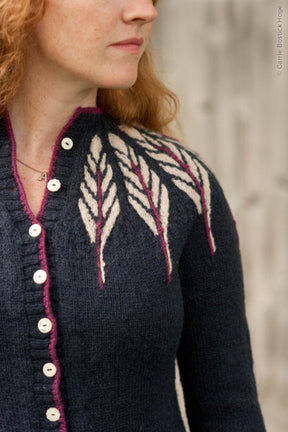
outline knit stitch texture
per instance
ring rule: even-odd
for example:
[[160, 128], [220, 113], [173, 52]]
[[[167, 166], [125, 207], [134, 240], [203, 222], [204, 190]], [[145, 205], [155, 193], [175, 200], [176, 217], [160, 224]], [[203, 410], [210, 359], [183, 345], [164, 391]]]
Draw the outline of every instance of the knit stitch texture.
[[[47, 179], [58, 179], [61, 186], [57, 191], [46, 190], [37, 219], [30, 211], [16, 165], [16, 145], [8, 113], [0, 122], [0, 432], [184, 432], [175, 387], [175, 360], [178, 360], [188, 419], [191, 432], [266, 432], [256, 390], [249, 331], [247, 323], [239, 241], [231, 211], [219, 182], [201, 158], [175, 140], [150, 130], [118, 125], [110, 116], [99, 109], [78, 108], [57, 139]], [[56, 366], [56, 375], [48, 377], [42, 370], [49, 362]], [[34, 223], [40, 227], [40, 234], [32, 237], [30, 228]], [[39, 269], [47, 277], [35, 282], [35, 273]], [[74, 145], [68, 148], [63, 145], [63, 138], [69, 138]], [[53, 419], [47, 410], [52, 409], [60, 416]]]

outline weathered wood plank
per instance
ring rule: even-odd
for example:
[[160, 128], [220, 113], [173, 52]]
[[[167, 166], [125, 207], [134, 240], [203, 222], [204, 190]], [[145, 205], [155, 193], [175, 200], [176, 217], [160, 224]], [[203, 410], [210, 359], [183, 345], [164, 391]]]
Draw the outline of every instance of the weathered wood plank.
[[[288, 320], [288, 110], [288, 0], [165, 0], [161, 0], [159, 21], [156, 25], [153, 37], [159, 72], [167, 83], [179, 94], [182, 105], [180, 116], [187, 146], [197, 151], [214, 171], [222, 185], [236, 219], [240, 237], [245, 279], [246, 307], [251, 336], [255, 372], [261, 406], [268, 431], [281, 432], [288, 429], [288, 340], [287, 336]], [[279, 21], [279, 10], [281, 15], [283, 54], [283, 66], [280, 76], [277, 72], [277, 25]]]

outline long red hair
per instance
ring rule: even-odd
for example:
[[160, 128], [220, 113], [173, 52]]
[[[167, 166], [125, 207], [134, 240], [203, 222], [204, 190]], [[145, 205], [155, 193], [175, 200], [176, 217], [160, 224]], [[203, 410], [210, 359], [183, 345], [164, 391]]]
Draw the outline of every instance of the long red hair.
[[[98, 88], [97, 105], [112, 116], [116, 121], [129, 126], [140, 126], [164, 133], [169, 130], [168, 125], [173, 121], [177, 114], [179, 106], [179, 102], [177, 96], [163, 84], [154, 71], [151, 42], [139, 62], [138, 77], [134, 85], [128, 89], [108, 89]], [[25, 67], [25, 53], [28, 48], [28, 39], [34, 26], [41, 18], [45, 11], [45, 0], [0, 0], [0, 114], [1, 116], [15, 95], [21, 83]]]

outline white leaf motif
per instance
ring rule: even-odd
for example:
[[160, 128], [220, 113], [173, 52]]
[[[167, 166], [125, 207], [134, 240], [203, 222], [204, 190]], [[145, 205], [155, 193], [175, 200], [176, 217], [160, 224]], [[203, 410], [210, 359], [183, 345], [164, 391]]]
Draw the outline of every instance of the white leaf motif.
[[144, 158], [136, 155], [132, 147], [127, 144], [117, 135], [110, 133], [109, 138], [110, 144], [115, 150], [124, 179], [125, 185], [128, 192], [128, 200], [134, 209], [151, 230], [155, 236], [159, 237], [166, 264], [167, 279], [170, 283], [172, 268], [172, 261], [169, 247], [168, 234], [169, 204], [169, 195], [165, 184], [161, 183], [159, 177], [148, 165]]
[[91, 142], [90, 149], [84, 169], [84, 179], [81, 184], [80, 188], [82, 195], [78, 202], [80, 213], [90, 239], [91, 244], [95, 243], [97, 256], [98, 278], [100, 289], [102, 289], [105, 279], [105, 273], [104, 248], [107, 240], [114, 226], [120, 212], [120, 208], [116, 184], [113, 180], [113, 171], [111, 167], [107, 162], [107, 155], [103, 150], [101, 139], [96, 135]]
[[205, 223], [206, 233], [209, 245], [211, 255], [215, 254], [216, 248], [214, 237], [211, 228], [211, 190], [208, 172], [200, 162], [187, 151], [174, 139], [162, 136], [159, 132], [141, 130], [141, 134], [136, 128], [122, 126], [121, 130], [126, 133], [129, 137], [134, 138], [138, 145], [145, 149], [146, 153], [155, 160], [159, 161], [159, 165], [170, 175], [173, 182], [179, 189], [186, 193], [189, 198], [193, 201], [199, 214], [203, 214]]

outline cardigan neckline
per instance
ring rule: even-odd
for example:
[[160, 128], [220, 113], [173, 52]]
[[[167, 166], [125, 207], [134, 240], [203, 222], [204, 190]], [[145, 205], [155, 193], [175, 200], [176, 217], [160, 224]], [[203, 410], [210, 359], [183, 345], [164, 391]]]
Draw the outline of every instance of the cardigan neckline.
[[[32, 223], [40, 223], [47, 204], [49, 192], [47, 188], [42, 199], [40, 209], [36, 217], [33, 213], [28, 204], [25, 191], [21, 180], [18, 173], [16, 161], [16, 152], [17, 146], [14, 134], [10, 117], [8, 110], [6, 110], [4, 114], [4, 120], [8, 134], [11, 147], [11, 160], [12, 170], [19, 192], [22, 205], [25, 212]], [[54, 174], [56, 161], [58, 157], [58, 154], [61, 143], [61, 141], [66, 134], [68, 134], [70, 129], [73, 128], [74, 123], [82, 116], [85, 117], [85, 121], [86, 123], [89, 117], [94, 124], [95, 114], [97, 116], [105, 112], [99, 107], [84, 107], [78, 106], [68, 121], [62, 128], [56, 140], [49, 166], [47, 178], [47, 184], [52, 179]]]

